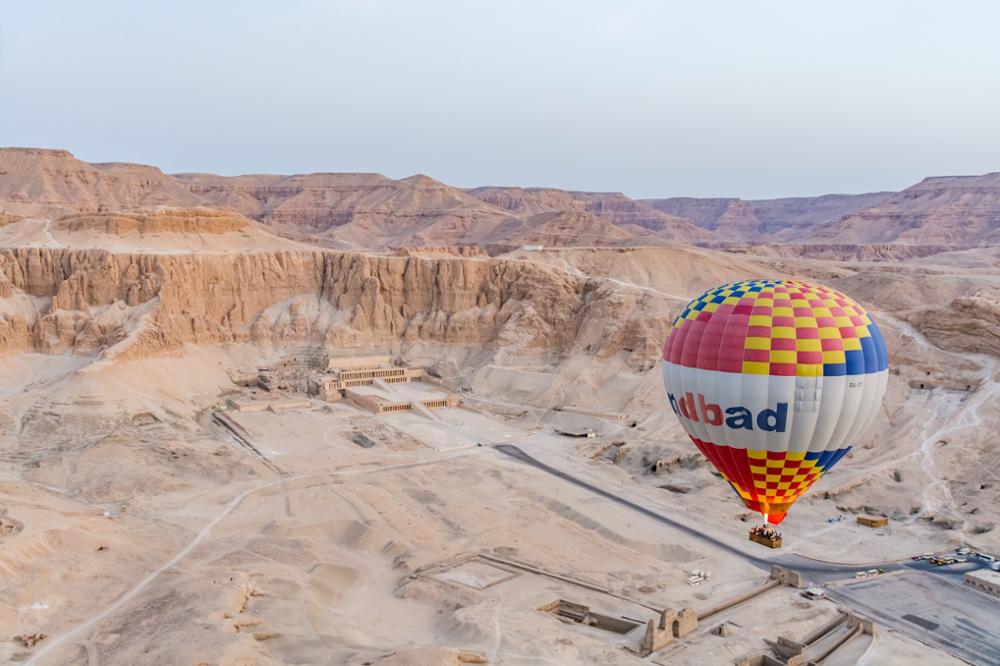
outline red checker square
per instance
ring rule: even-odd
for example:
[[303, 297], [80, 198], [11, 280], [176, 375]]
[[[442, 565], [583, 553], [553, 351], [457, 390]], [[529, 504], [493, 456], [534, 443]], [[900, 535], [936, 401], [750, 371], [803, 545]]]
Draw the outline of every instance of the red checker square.
[[773, 311], [772, 307], [768, 305], [755, 305], [752, 310], [751, 314], [756, 315], [771, 315]]
[[732, 304], [726, 304], [724, 303], [719, 305], [719, 306], [715, 313], [717, 317], [724, 315], [730, 315], [734, 310], [736, 306]]
[[836, 322], [833, 316], [822, 316], [816, 318], [817, 324], [820, 327], [832, 327], [836, 326]]
[[823, 363], [823, 359], [822, 352], [818, 351], [799, 351], [796, 356], [798, 364], [819, 364]]
[[797, 366], [795, 363], [771, 363], [769, 369], [769, 374], [773, 376], [796, 376]]
[[792, 303], [791, 299], [787, 297], [782, 298], [775, 298], [773, 303], [775, 307], [791, 307]]
[[830, 311], [833, 316], [846, 316], [845, 310], [841, 307], [830, 307]]
[[856, 326], [864, 325], [864, 320], [862, 316], [856, 315], [851, 315], [850, 318], [851, 322]]
[[770, 350], [754, 349], [744, 350], [744, 361], [761, 362], [767, 363], [770, 359]]
[[787, 482], [792, 482], [794, 478], [794, 474], [784, 474], [780, 477], [779, 481], [789, 483]]
[[742, 358], [738, 359], [726, 359], [720, 358], [718, 362], [718, 366], [717, 370], [724, 372], [742, 373]]
[[771, 350], [796, 350], [796, 343], [795, 339], [789, 338], [771, 338]]
[[766, 484], [766, 490], [770, 491], [774, 491], [778, 490], [778, 482], [776, 481], [767, 481]]
[[830, 338], [821, 340], [821, 346], [823, 351], [844, 351], [844, 344], [842, 339], [837, 339]]
[[751, 307], [755, 304], [756, 300], [754, 297], [748, 296], [744, 296], [739, 299], [738, 305], [743, 306], [751, 306]]
[[766, 460], [777, 460], [781, 461], [785, 459], [787, 453], [780, 451], [766, 451]]
[[791, 327], [795, 327], [794, 317], [777, 316], [772, 318], [772, 326]]
[[805, 307], [795, 307], [793, 311], [795, 317], [811, 317], [813, 312], [811, 308]]
[[752, 312], [752, 304], [747, 304], [741, 303], [734, 307], [733, 313], [736, 315], [750, 315]]
[[696, 321], [704, 321], [706, 322], [712, 319], [712, 313], [702, 310], [697, 316]]
[[822, 307], [824, 302], [820, 299], [809, 299], [808, 303], [812, 307]]
[[799, 468], [802, 462], [801, 460], [791, 459], [786, 459], [785, 463], [785, 467], [791, 469], [795, 469]]
[[844, 338], [857, 338], [858, 336], [857, 330], [853, 327], [840, 327], [841, 336]]
[[747, 337], [752, 337], [771, 338], [771, 327], [767, 326], [748, 326]]
[[849, 304], [847, 300], [843, 295], [838, 292], [838, 296], [841, 296], [835, 300], [836, 303], [841, 306], [848, 306]]
[[820, 335], [819, 328], [813, 327], [796, 328], [796, 335], [797, 339], [819, 339]]

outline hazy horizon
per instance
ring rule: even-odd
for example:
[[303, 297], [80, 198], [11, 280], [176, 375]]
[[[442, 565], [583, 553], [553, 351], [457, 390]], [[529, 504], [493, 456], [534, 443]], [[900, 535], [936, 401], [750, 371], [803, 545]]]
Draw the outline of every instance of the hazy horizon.
[[737, 196], [749, 199], [900, 190], [928, 176], [977, 174], [1000, 170], [1000, 87], [994, 83], [1000, 52], [991, 30], [1000, 18], [1000, 5], [971, 1], [950, 7], [931, 2], [845, 2], [823, 7], [795, 3], [687, 5], [636, 1], [611, 7], [597, 2], [406, 3], [401, 0], [265, 2], [144, 5], [115, 0], [97, 6], [63, 1], [9, 4], [0, 31], [0, 75], [11, 100], [0, 114], [0, 145], [64, 148], [87, 162], [128, 161], [155, 165], [169, 173], [200, 171], [232, 175], [246, 173], [376, 172], [398, 179], [421, 172], [454, 186], [507, 185], [621, 192], [634, 197]]

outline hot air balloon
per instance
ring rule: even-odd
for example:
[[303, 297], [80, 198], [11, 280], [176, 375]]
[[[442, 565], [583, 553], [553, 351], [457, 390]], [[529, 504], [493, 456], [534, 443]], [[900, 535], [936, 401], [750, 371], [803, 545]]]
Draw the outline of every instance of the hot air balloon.
[[693, 442], [738, 494], [747, 507], [764, 515], [765, 522], [780, 523], [793, 503], [848, 452], [879, 411], [888, 378], [887, 352], [880, 330], [861, 306], [837, 290], [796, 280], [756, 279], [730, 283], [710, 290], [690, 302], [675, 319], [663, 350], [663, 375], [669, 404]]

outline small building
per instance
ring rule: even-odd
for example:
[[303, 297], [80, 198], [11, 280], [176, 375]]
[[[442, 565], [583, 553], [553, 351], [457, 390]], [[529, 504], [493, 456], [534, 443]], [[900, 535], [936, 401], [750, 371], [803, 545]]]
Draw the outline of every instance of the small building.
[[345, 397], [352, 402], [361, 407], [377, 414], [402, 411], [408, 411], [414, 409], [414, 404], [421, 404], [423, 408], [432, 409], [448, 407], [455, 407], [461, 404], [461, 400], [457, 394], [413, 389], [404, 390], [405, 385], [396, 385], [387, 391], [376, 386], [359, 386], [345, 390]]
[[967, 585], [992, 596], [1000, 598], [1000, 572], [984, 569], [974, 571], [964, 574], [964, 581]]
[[884, 527], [888, 525], [888, 518], [884, 516], [878, 516], [861, 514], [857, 516], [857, 524], [872, 528]]

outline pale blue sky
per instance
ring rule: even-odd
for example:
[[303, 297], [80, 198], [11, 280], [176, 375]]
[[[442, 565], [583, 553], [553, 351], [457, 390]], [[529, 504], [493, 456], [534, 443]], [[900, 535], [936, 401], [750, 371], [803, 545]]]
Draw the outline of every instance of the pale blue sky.
[[422, 172], [454, 185], [542, 185], [577, 189], [622, 191], [633, 196], [709, 195], [770, 196], [899, 189], [927, 175], [981, 173], [1000, 169], [1000, 2], [965, 0], [710, 1], [462, 0], [88, 1], [0, 0], [0, 144], [65, 147], [84, 160], [150, 162], [169, 172], [196, 170], [230, 174], [254, 172], [377, 171], [396, 178]]

